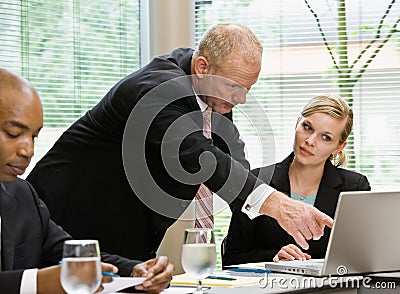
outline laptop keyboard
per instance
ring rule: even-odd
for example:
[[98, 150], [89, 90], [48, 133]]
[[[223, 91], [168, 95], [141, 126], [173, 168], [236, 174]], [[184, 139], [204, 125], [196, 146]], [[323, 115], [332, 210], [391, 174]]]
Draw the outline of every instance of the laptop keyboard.
[[315, 264], [304, 264], [298, 265], [304, 268], [311, 269], [320, 269], [323, 265], [322, 263], [319, 263]]
[[311, 269], [321, 269], [323, 265], [323, 259], [319, 259], [321, 260], [315, 260], [301, 261], [297, 260], [293, 261], [285, 261], [284, 264], [297, 267]]

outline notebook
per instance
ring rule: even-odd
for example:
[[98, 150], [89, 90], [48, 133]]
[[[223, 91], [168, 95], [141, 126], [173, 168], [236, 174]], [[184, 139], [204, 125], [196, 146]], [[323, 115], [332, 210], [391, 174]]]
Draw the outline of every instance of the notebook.
[[[202, 286], [211, 286], [236, 287], [240, 287], [252, 285], [258, 285], [260, 278], [258, 277], [244, 277], [236, 276], [234, 277], [230, 275], [226, 276], [229, 278], [224, 278], [225, 275], [218, 274], [221, 276], [221, 279], [215, 278], [206, 278], [202, 280]], [[171, 283], [172, 286], [183, 285], [193, 286], [197, 285], [197, 280], [186, 274], [182, 274], [173, 276]], [[217, 275], [211, 277], [217, 277]]]
[[324, 259], [313, 259], [305, 261], [282, 261], [278, 263], [270, 262], [265, 263], [265, 268], [273, 271], [304, 275], [319, 276], [355, 274], [396, 271], [400, 271], [400, 191], [377, 192], [367, 191], [358, 191], [356, 192], [342, 192], [339, 197], [329, 241]]

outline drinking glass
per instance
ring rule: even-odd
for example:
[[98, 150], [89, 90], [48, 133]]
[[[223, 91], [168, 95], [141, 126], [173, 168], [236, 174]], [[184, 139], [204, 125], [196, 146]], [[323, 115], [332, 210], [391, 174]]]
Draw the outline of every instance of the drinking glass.
[[62, 263], [61, 264], [61, 285], [66, 292], [70, 294], [92, 294], [99, 288], [102, 276], [101, 269], [99, 245], [97, 240], [69, 240], [64, 242]]
[[185, 232], [184, 242], [182, 250], [182, 264], [183, 268], [188, 275], [196, 279], [197, 279], [197, 288], [195, 292], [196, 294], [205, 293], [202, 289], [202, 285], [201, 280], [212, 274], [216, 265], [216, 249], [213, 229], [201, 229], [195, 228], [193, 229], [186, 229]]

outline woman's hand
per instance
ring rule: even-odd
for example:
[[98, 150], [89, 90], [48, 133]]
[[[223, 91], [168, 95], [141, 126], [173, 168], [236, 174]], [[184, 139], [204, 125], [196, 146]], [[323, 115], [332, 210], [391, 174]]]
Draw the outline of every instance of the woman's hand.
[[278, 262], [281, 260], [307, 260], [312, 258], [309, 254], [302, 252], [300, 248], [293, 244], [289, 244], [281, 248], [281, 250], [277, 253], [273, 259], [274, 262]]

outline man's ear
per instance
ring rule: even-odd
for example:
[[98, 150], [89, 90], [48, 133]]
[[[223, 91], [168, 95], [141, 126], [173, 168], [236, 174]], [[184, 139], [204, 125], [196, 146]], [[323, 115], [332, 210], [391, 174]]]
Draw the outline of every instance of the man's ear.
[[202, 56], [200, 56], [196, 58], [194, 62], [194, 72], [197, 76], [198, 74], [200, 79], [201, 77], [201, 75], [205, 75], [208, 74], [209, 70], [209, 64], [206, 58]]

